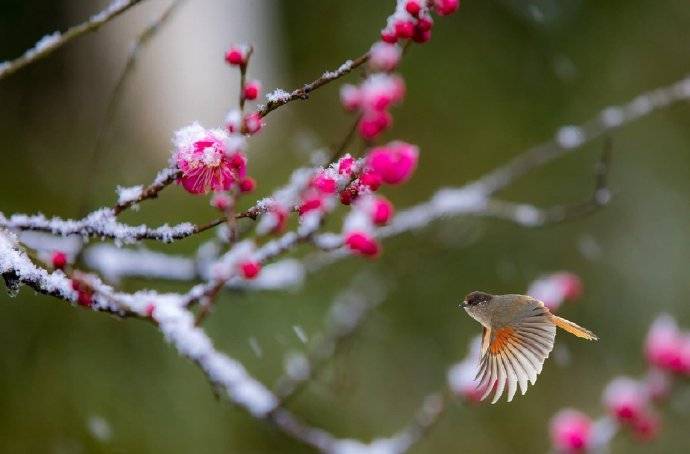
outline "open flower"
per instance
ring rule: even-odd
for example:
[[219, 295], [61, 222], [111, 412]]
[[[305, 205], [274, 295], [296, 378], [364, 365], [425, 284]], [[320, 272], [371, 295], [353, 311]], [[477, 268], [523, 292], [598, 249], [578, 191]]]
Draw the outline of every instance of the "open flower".
[[553, 445], [556, 452], [567, 453], [573, 453], [586, 452], [592, 443], [592, 421], [587, 415], [579, 411], [567, 408], [560, 411], [552, 418], [550, 425], [550, 431]]
[[244, 159], [238, 160], [234, 155], [228, 156], [226, 144], [228, 137], [227, 133], [221, 130], [207, 130], [195, 123], [192, 125], [184, 128], [176, 133], [174, 140], [176, 149], [173, 158], [178, 168], [182, 173], [178, 181], [187, 191], [193, 194], [202, 194], [211, 191], [227, 191], [238, 176], [238, 172], [243, 173], [245, 168], [239, 169], [236, 162], [244, 163]]

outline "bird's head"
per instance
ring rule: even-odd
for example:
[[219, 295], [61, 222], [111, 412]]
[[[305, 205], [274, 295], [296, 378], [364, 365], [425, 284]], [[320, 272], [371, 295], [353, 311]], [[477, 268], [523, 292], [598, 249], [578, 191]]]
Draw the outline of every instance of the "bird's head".
[[494, 297], [493, 295], [479, 291], [473, 291], [466, 296], [460, 306], [462, 308], [472, 317], [483, 324], [489, 323], [487, 307]]

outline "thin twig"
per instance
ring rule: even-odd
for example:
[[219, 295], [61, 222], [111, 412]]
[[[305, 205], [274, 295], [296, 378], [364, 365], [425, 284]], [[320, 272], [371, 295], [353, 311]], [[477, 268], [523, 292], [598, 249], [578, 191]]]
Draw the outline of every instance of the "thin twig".
[[33, 47], [25, 51], [23, 55], [13, 60], [0, 65], [0, 79], [4, 78], [37, 61], [48, 56], [56, 50], [75, 39], [87, 33], [97, 30], [103, 25], [144, 0], [123, 0], [121, 1], [114, 1], [105, 9], [99, 13], [92, 16], [85, 22], [71, 27], [62, 34], [50, 35], [55, 37], [47, 39], [51, 40], [46, 44], [45, 38], [40, 41]]
[[86, 175], [87, 180], [84, 184], [83, 199], [79, 212], [82, 216], [87, 212], [88, 203], [98, 171], [105, 153], [102, 150], [109, 128], [112, 123], [126, 84], [136, 65], [137, 59], [142, 50], [173, 16], [173, 13], [187, 0], [173, 0], [157, 19], [153, 20], [137, 37], [130, 48], [126, 62], [109, 96], [103, 118], [101, 122], [91, 154], [90, 161]]
[[320, 77], [306, 84], [299, 88], [295, 89], [283, 98], [269, 101], [268, 103], [257, 110], [260, 116], [264, 117], [274, 110], [295, 100], [304, 100], [308, 99], [311, 92], [347, 74], [356, 68], [367, 62], [370, 56], [369, 52], [368, 52], [353, 60], [348, 60], [344, 63], [335, 71], [327, 71]]

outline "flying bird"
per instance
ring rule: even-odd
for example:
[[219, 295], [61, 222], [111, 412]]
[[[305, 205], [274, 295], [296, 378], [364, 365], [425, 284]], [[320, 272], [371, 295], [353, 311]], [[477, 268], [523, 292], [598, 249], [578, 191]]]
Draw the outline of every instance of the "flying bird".
[[473, 318], [483, 326], [483, 330], [479, 370], [475, 378], [479, 388], [486, 388], [481, 400], [483, 400], [495, 389], [492, 404], [498, 401], [507, 386], [507, 402], [511, 401], [519, 385], [522, 395], [527, 391], [528, 382], [534, 385], [543, 365], [553, 348], [557, 326], [576, 336], [592, 341], [599, 339], [594, 333], [570, 321], [552, 314], [543, 302], [528, 296], [515, 294], [497, 295], [476, 291], [467, 295], [460, 306]]

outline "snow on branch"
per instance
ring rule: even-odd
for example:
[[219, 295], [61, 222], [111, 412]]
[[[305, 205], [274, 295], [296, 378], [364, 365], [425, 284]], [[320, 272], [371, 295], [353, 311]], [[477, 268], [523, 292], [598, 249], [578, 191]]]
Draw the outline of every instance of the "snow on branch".
[[55, 32], [44, 36], [31, 48], [25, 51], [23, 55], [13, 60], [0, 63], [0, 79], [12, 74], [42, 58], [46, 57], [59, 48], [79, 37], [89, 32], [95, 31], [105, 24], [134, 6], [144, 0], [112, 0], [110, 4], [102, 11], [92, 16], [86, 21], [70, 28], [63, 33]]

